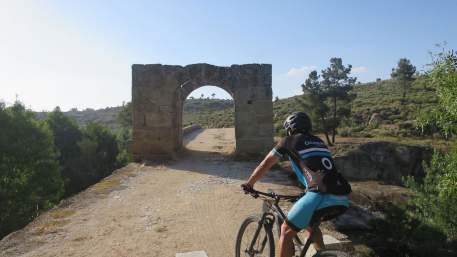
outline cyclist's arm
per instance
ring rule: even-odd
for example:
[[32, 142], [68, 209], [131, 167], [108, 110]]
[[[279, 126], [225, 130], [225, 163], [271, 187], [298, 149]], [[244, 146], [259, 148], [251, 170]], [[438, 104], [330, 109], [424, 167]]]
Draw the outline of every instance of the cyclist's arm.
[[250, 177], [247, 182], [250, 186], [253, 186], [270, 168], [277, 163], [280, 159], [272, 150], [264, 159], [255, 169]]

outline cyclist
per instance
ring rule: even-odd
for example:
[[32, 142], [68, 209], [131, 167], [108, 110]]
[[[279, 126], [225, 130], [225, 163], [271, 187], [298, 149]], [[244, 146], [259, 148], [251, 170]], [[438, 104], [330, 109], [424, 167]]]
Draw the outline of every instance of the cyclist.
[[[294, 112], [284, 121], [284, 127], [286, 134], [257, 167], [253, 172], [248, 181], [240, 186], [247, 192], [252, 189], [255, 183], [274, 165], [282, 158], [288, 157], [291, 162], [292, 168], [300, 181], [306, 189], [307, 193], [297, 201], [288, 213], [287, 218], [281, 228], [281, 235], [279, 241], [279, 249], [280, 257], [292, 257], [295, 251], [293, 241], [294, 236], [301, 230], [306, 228], [310, 232], [309, 224], [313, 214], [318, 210], [333, 206], [344, 206], [346, 209], [349, 205], [349, 201], [347, 196], [351, 191], [350, 185], [347, 182], [336, 169], [330, 152], [323, 141], [319, 138], [311, 134], [312, 125], [310, 119], [306, 113], [302, 112]], [[322, 234], [319, 229], [313, 232], [315, 236], [313, 245], [317, 251], [323, 250], [324, 246]]]

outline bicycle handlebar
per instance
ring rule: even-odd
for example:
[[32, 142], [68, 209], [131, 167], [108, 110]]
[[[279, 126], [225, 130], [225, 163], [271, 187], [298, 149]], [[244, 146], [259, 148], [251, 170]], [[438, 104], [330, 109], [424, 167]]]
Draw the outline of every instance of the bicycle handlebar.
[[248, 190], [244, 190], [246, 194], [249, 194], [255, 198], [258, 198], [259, 196], [260, 195], [272, 198], [279, 201], [282, 200], [296, 201], [297, 200], [303, 196], [306, 192], [303, 193], [298, 195], [280, 195], [273, 192], [269, 193], [264, 192], [256, 190], [252, 188]]

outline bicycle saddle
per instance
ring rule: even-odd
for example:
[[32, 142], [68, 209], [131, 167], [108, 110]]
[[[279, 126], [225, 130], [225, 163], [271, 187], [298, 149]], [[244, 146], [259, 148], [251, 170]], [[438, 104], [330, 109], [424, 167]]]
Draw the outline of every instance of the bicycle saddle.
[[337, 206], [331, 206], [320, 209], [316, 211], [313, 215], [311, 220], [311, 224], [313, 224], [317, 222], [321, 222], [333, 219], [344, 213], [348, 208], [345, 206], [339, 205], [335, 205]]

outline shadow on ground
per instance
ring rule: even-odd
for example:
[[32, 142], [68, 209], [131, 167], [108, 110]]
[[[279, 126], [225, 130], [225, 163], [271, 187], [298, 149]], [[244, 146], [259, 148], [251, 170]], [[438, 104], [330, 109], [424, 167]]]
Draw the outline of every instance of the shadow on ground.
[[[148, 166], [163, 165], [169, 169], [190, 172], [194, 172], [233, 180], [246, 181], [260, 161], [235, 161], [231, 155], [214, 152], [184, 149], [179, 155], [179, 160], [162, 162], [156, 161], [149, 161], [144, 164]], [[260, 180], [262, 182], [280, 185], [293, 186], [297, 185], [292, 173], [290, 172], [278, 169], [272, 169]]]

